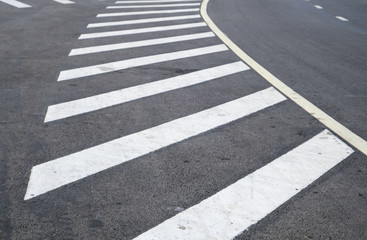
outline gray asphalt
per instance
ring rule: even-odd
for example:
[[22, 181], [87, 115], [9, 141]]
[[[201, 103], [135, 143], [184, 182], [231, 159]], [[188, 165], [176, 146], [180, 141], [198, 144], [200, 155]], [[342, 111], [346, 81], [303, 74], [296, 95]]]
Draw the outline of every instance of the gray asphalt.
[[[139, 67], [116, 72], [62, 82], [57, 82], [58, 73], [63, 70], [143, 56], [207, 46], [222, 43], [218, 38], [205, 39], [80, 56], [68, 57], [70, 50], [79, 47], [139, 40], [206, 31], [210, 28], [193, 29], [141, 34], [90, 40], [77, 40], [80, 34], [98, 31], [86, 28], [87, 24], [97, 22], [96, 14], [106, 12], [105, 6], [112, 5], [113, 1], [76, 0], [76, 5], [63, 5], [44, 0], [26, 0], [33, 8], [17, 9], [1, 3], [0, 8], [0, 214], [0, 239], [131, 239], [217, 192], [309, 139], [324, 129], [323, 125], [289, 100], [224, 126], [99, 173], [27, 201], [23, 200], [32, 166], [45, 162], [227, 102], [271, 86], [266, 80], [251, 70], [212, 81], [123, 104], [98, 111], [45, 124], [44, 118], [49, 105], [154, 81], [240, 60], [230, 51]], [[363, 138], [367, 139], [366, 114], [367, 38], [366, 5], [363, 1], [347, 0], [311, 2], [290, 0], [271, 1], [267, 0], [210, 0], [208, 12], [213, 21], [241, 48], [281, 80]], [[352, 155], [258, 223], [239, 236], [238, 239], [367, 239], [367, 157], [357, 151]], [[136, 27], [128, 26], [102, 28], [103, 31]], [[339, 21], [334, 16], [345, 16], [350, 22]], [[174, 21], [175, 24], [201, 21], [199, 20]], [[323, 5], [324, 10], [314, 9], [313, 4]], [[108, 20], [124, 20], [132, 17], [116, 17]], [[154, 22], [139, 27], [157, 26]], [[163, 22], [158, 25], [170, 25], [174, 22]]]

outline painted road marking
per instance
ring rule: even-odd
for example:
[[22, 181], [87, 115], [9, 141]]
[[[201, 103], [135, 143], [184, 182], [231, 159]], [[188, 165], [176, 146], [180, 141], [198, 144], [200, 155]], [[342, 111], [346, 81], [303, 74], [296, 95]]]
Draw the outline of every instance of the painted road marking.
[[336, 16], [336, 18], [342, 21], [349, 21], [349, 20], [341, 16]]
[[108, 9], [118, 9], [135, 8], [159, 8], [172, 7], [176, 7], [193, 6], [198, 6], [201, 4], [199, 3], [185, 3], [183, 4], [172, 4], [154, 5], [142, 5], [118, 6], [109, 6], [105, 8]]
[[356, 134], [344, 126], [306, 99], [285, 84], [279, 79], [273, 75], [248, 55], [226, 36], [215, 24], [210, 18], [207, 13], [207, 7], [209, 0], [203, 0], [201, 7], [201, 14], [204, 20], [215, 34], [241, 59], [248, 65], [258, 73], [265, 79], [282, 93], [288, 97], [307, 112], [310, 114], [339, 136], [366, 155], [367, 155], [367, 142]]
[[30, 8], [31, 6], [15, 0], [0, 0], [0, 2], [2, 2], [10, 5], [17, 8]]
[[215, 37], [215, 34], [211, 32], [206, 32], [202, 33], [184, 35], [154, 39], [130, 42], [104, 45], [88, 47], [75, 49], [72, 49], [69, 55], [70, 56], [80, 55], [87, 54], [103, 52], [117, 50], [132, 48], [147, 46], [158, 45], [162, 44], [178, 42], [199, 39], [213, 37]]
[[183, 9], [167, 10], [147, 11], [129, 12], [108, 13], [106, 13], [97, 15], [97, 18], [102, 17], [111, 17], [122, 16], [141, 15], [160, 14], [180, 13], [185, 12], [198, 12], [199, 10], [199, 8], [191, 8], [187, 9]]
[[174, 120], [155, 127], [138, 132], [79, 152], [44, 163], [33, 167], [31, 173], [26, 194], [24, 199], [27, 200], [50, 191], [110, 168], [168, 146], [203, 133], [251, 114], [286, 100], [287, 99], [272, 87], [246, 96], [191, 115]]
[[248, 70], [248, 66], [241, 61], [210, 68], [162, 80], [144, 84], [127, 88], [106, 93], [85, 98], [49, 106], [45, 118], [45, 122], [49, 122], [89, 112], [94, 111], [113, 106], [131, 101], [158, 94], [202, 83], [240, 72]]
[[137, 0], [139, 1], [118, 1], [114, 2], [117, 4], [136, 3], [158, 3], [175, 2], [199, 2], [202, 0], [141, 0], [143, 1]]
[[58, 81], [62, 81], [67, 80], [89, 76], [112, 72], [134, 67], [146, 65], [163, 62], [181, 59], [191, 57], [203, 55], [212, 53], [221, 52], [229, 49], [223, 44], [187, 50], [180, 51], [161, 54], [148, 56], [125, 60], [108, 63], [85, 67], [62, 71], [59, 76]]
[[170, 21], [182, 20], [193, 19], [201, 18], [202, 17], [198, 14], [194, 15], [189, 15], [181, 16], [167, 17], [155, 18], [141, 19], [135, 20], [115, 21], [111, 22], [93, 23], [88, 25], [87, 28], [105, 27], [108, 26], [128, 25], [134, 24], [149, 23], [157, 22]]
[[314, 5], [315, 8], [319, 9], [323, 9], [323, 7], [319, 5]]
[[208, 25], [204, 22], [196, 22], [198, 23], [181, 24], [177, 25], [163, 26], [155, 27], [143, 28], [124, 30], [115, 31], [101, 32], [95, 33], [81, 34], [79, 38], [80, 39], [85, 39], [98, 38], [107, 37], [118, 36], [135, 34], [146, 33], [164, 31], [192, 28], [201, 27], [205, 27]]
[[317, 179], [337, 164], [349, 156], [354, 151], [328, 131], [325, 130], [313, 138], [273, 161], [196, 205], [180, 213], [134, 239], [135, 240], [162, 240], [160, 239], [193, 240], [212, 239], [229, 240], [234, 238], [249, 227], [259, 221]]
[[53, 1], [64, 4], [74, 4], [75, 2], [68, 0], [53, 0]]

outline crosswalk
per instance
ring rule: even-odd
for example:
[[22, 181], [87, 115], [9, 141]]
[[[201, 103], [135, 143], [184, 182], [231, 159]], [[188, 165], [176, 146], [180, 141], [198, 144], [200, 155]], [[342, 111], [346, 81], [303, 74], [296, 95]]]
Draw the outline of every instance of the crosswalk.
[[[0, 3], [3, 3], [16, 8], [30, 8], [33, 7], [29, 4], [28, 3], [16, 0], [0, 0]], [[56, 3], [65, 4], [73, 4], [76, 2], [69, 0], [49, 0]]]
[[[69, 52], [69, 59], [74, 67], [60, 71], [57, 79], [58, 85], [66, 81], [75, 82], [80, 81], [79, 86], [104, 78], [116, 78], [114, 74], [138, 68], [142, 71], [149, 66], [153, 68], [169, 62], [174, 64], [200, 58], [201, 66], [187, 73], [181, 73], [161, 79], [157, 79], [132, 86], [65, 101], [48, 106], [44, 122], [50, 124], [54, 124], [90, 114], [98, 114], [105, 109], [112, 108], [128, 103], [132, 104], [141, 99], [158, 97], [163, 94], [215, 81], [222, 81], [227, 77], [243, 75], [252, 70], [244, 63], [233, 57], [213, 66], [206, 63], [213, 58], [217, 58], [230, 51], [225, 44], [212, 42], [218, 40], [198, 14], [200, 1], [194, 0], [135, 0], [133, 1], [117, 1], [114, 6], [107, 6], [104, 13], [97, 14], [95, 22], [88, 24], [86, 30], [78, 37], [80, 45]], [[232, 239], [252, 225], [259, 221], [313, 182], [337, 164], [352, 154], [353, 150], [331, 133], [325, 129], [308, 140], [248, 175], [151, 229], [141, 233], [135, 239]], [[288, 100], [272, 86], [268, 87], [220, 104], [144, 129], [140, 129], [133, 133], [33, 166], [24, 199], [29, 200], [63, 187], [104, 171], [158, 151], [164, 148], [190, 140], [236, 121], [240, 121], [266, 109], [277, 107]], [[149, 48], [153, 51], [141, 51], [143, 55], [125, 54]], [[145, 10], [152, 8], [158, 10]]]

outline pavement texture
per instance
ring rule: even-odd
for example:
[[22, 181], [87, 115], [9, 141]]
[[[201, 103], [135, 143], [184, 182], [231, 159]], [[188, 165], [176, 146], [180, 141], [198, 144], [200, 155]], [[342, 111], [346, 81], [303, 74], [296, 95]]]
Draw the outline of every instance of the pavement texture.
[[[133, 25], [96, 29], [86, 28], [87, 24], [98, 22], [96, 14], [108, 12], [105, 7], [115, 2], [76, 0], [76, 4], [62, 5], [54, 2], [29, 0], [30, 9], [18, 9], [4, 4], [0, 5], [0, 188], [0, 239], [132, 239], [180, 212], [198, 203], [301, 144], [326, 128], [289, 99], [246, 117], [65, 186], [27, 201], [24, 198], [31, 170], [33, 166], [192, 114], [270, 87], [269, 83], [253, 70], [246, 71], [201, 84], [183, 88], [96, 111], [44, 124], [44, 119], [48, 106], [59, 103], [151, 82], [240, 60], [235, 54], [229, 51], [143, 66], [79, 79], [57, 82], [60, 71], [103, 63], [221, 44], [218, 37], [79, 56], [67, 57], [72, 48], [165, 37], [211, 31], [208, 27], [84, 40], [78, 40], [79, 34], [137, 28]], [[312, 2], [288, 0], [273, 1], [265, 0], [210, 0], [208, 13], [217, 26], [254, 59], [296, 91], [360, 136], [367, 140], [367, 81], [367, 39], [366, 4], [362, 1]], [[308, 187], [240, 235], [235, 239], [367, 239], [367, 157], [357, 151]], [[203, 21], [196, 19], [188, 21], [162, 22], [160, 26]], [[350, 22], [341, 22], [334, 15], [347, 17]], [[326, 11], [315, 10], [313, 4], [321, 4]], [[127, 16], [108, 19], [111, 21], [132, 19]], [[157, 23], [144, 23], [138, 27], [155, 27]], [[159, 14], [150, 17], [167, 17]]]

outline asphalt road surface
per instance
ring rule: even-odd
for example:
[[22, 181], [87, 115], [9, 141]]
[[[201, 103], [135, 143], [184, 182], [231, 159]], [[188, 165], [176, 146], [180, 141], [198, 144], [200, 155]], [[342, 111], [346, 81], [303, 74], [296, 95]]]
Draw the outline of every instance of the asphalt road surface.
[[[201, 0], [126, 0], [117, 2], [110, 0], [0, 0], [0, 239], [187, 239], [306, 239], [367, 239], [367, 165], [366, 148], [356, 148], [353, 141], [327, 127], [269, 83], [250, 63], [244, 62], [219, 37], [219, 33], [204, 21], [205, 8], [201, 9]], [[207, 13], [220, 30], [253, 59], [288, 86], [362, 139], [367, 139], [367, 2], [363, 0], [277, 0], [209, 0]]]

